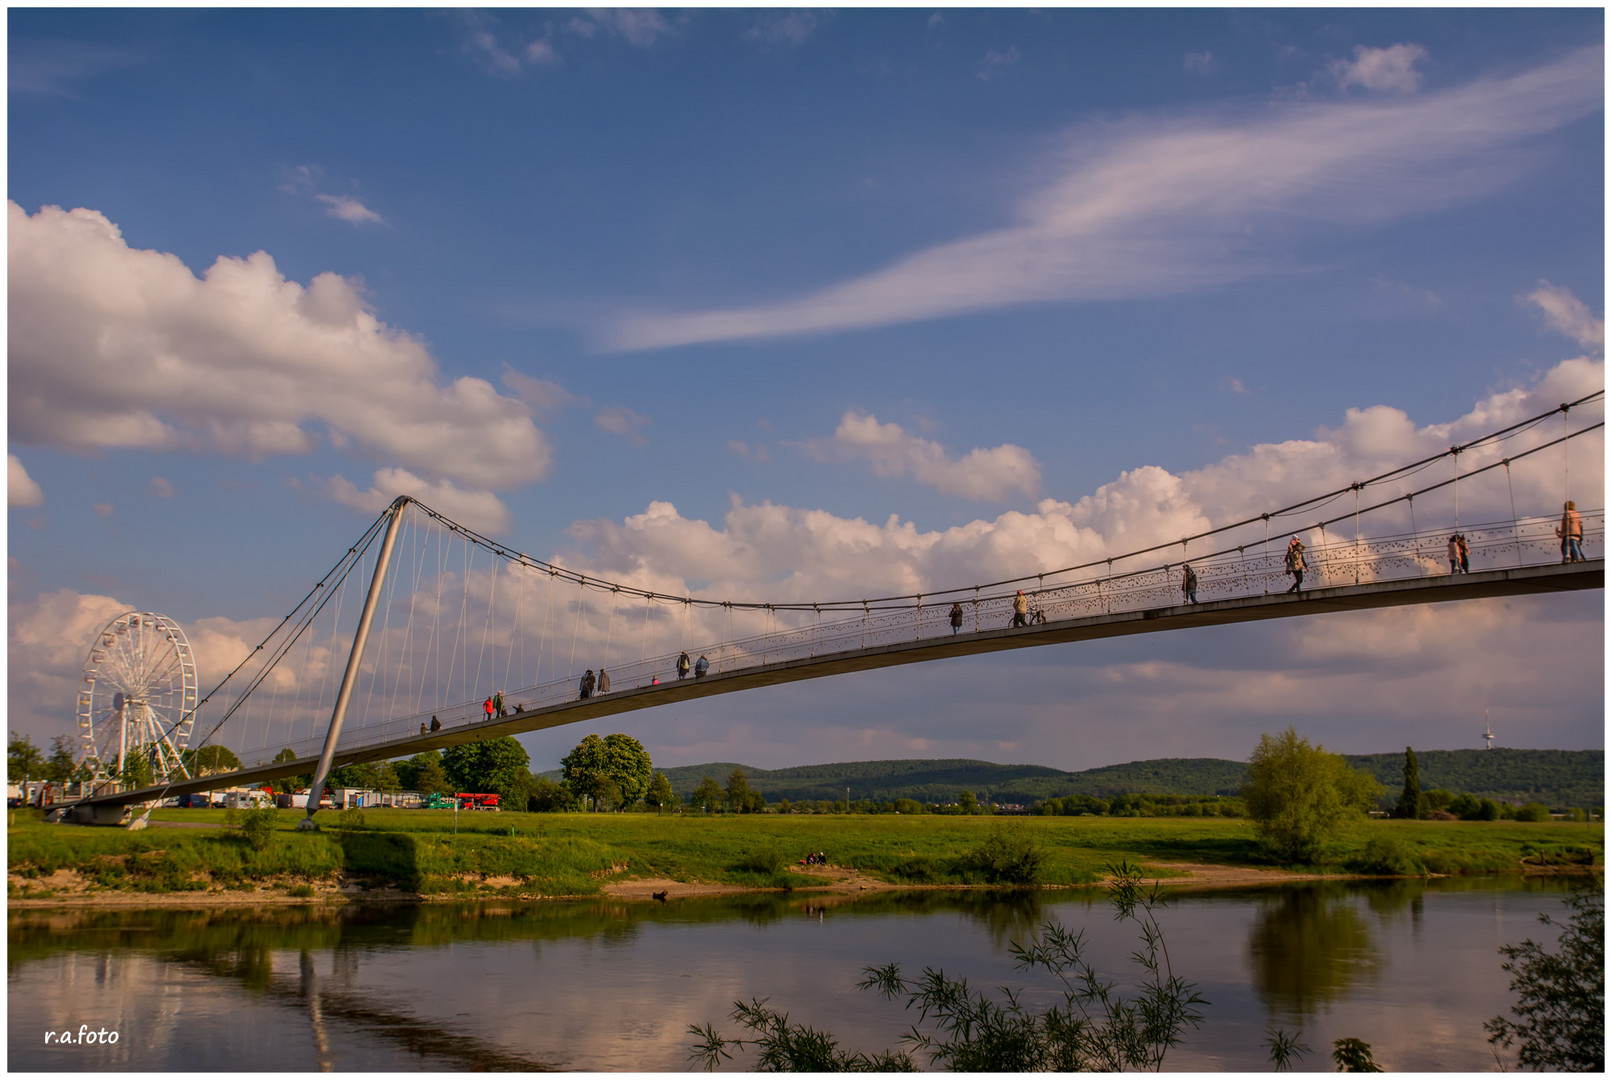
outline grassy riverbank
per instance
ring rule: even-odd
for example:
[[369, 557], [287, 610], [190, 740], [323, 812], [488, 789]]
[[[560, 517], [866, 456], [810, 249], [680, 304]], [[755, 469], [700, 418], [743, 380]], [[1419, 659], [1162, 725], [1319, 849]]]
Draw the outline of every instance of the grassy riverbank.
[[[45, 824], [29, 811], [14, 813], [8, 834], [9, 894], [12, 899], [64, 899], [100, 893], [196, 894], [225, 890], [308, 897], [345, 881], [349, 887], [444, 897], [480, 895], [589, 895], [624, 879], [650, 879], [746, 888], [801, 888], [821, 883], [794, 870], [800, 857], [821, 850], [835, 866], [856, 868], [867, 879], [902, 885], [1012, 884], [1031, 859], [1036, 885], [1067, 886], [1094, 883], [1109, 863], [1129, 859], [1167, 878], [1181, 871], [1165, 864], [1188, 863], [1343, 874], [1582, 872], [1605, 862], [1601, 824], [1365, 821], [1318, 867], [1278, 866], [1262, 855], [1247, 822], [1212, 819], [1021, 818], [837, 815], [459, 814], [446, 811], [364, 811], [362, 821], [324, 813], [320, 832], [295, 832], [302, 811], [280, 811], [271, 843], [255, 851], [221, 811], [157, 811], [152, 828], [141, 831]], [[158, 827], [163, 822], [209, 827]]]

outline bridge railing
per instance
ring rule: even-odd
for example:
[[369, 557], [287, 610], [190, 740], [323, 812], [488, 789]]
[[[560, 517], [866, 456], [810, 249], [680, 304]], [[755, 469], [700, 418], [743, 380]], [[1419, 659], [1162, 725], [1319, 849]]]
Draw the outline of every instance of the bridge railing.
[[[1012, 623], [1016, 589], [987, 593], [968, 588], [924, 596], [921, 600], [868, 604], [858, 616], [825, 619], [815, 611], [782, 608], [773, 615], [778, 628], [769, 633], [688, 649], [691, 660], [704, 654], [713, 675], [814, 657], [952, 636], [949, 614], [954, 602], [964, 607], [963, 634], [1004, 629]], [[1470, 572], [1552, 563], [1562, 559], [1554, 518], [1528, 518], [1445, 529], [1360, 538], [1310, 534], [1314, 541], [1305, 552], [1304, 590], [1450, 574], [1446, 542], [1458, 530], [1468, 543]], [[1122, 570], [1067, 580], [1042, 581], [1025, 590], [1032, 621], [1052, 623], [1181, 604], [1182, 561], [1174, 561], [1128, 571]], [[1285, 592], [1294, 580], [1285, 565], [1286, 542], [1278, 537], [1188, 561], [1197, 575], [1198, 603]], [[339, 751], [415, 736], [435, 717], [445, 729], [477, 724], [487, 719], [481, 700], [354, 726], [343, 731]], [[503, 691], [506, 711], [517, 712], [578, 700], [581, 671], [532, 686]], [[610, 668], [612, 692], [674, 682], [677, 651]], [[1584, 512], [1584, 548], [1598, 551], [1604, 543], [1604, 512]], [[291, 743], [290, 749], [299, 757], [316, 755], [324, 743], [322, 734]]]

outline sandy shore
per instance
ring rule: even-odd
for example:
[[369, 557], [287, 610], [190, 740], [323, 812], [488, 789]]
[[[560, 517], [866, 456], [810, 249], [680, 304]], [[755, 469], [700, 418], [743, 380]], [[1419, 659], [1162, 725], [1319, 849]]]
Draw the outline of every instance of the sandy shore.
[[[215, 889], [167, 893], [120, 892], [93, 888], [74, 870], [61, 870], [47, 876], [29, 880], [12, 875], [11, 886], [51, 891], [51, 897], [9, 897], [8, 909], [76, 907], [110, 909], [228, 907], [378, 903], [454, 902], [482, 899], [512, 900], [583, 899], [587, 897], [500, 894], [496, 896], [425, 895], [389, 888], [366, 888], [363, 880], [346, 878], [313, 884], [311, 896], [291, 896], [286, 883], [273, 883], [256, 889]], [[1340, 875], [1322, 875], [1188, 862], [1150, 863], [1150, 868], [1175, 872], [1176, 876], [1146, 878], [1146, 882], [1186, 890], [1251, 887], [1309, 880], [1341, 880]], [[714, 882], [678, 881], [662, 878], [631, 878], [604, 883], [601, 895], [614, 899], [649, 901], [708, 897], [774, 891]], [[817, 879], [813, 886], [797, 887], [794, 892], [833, 896], [839, 903], [871, 892], [954, 890], [968, 886], [893, 884], [870, 877], [853, 868], [829, 865], [794, 868], [795, 872]], [[495, 879], [484, 884], [508, 887], [516, 884], [514, 879]]]

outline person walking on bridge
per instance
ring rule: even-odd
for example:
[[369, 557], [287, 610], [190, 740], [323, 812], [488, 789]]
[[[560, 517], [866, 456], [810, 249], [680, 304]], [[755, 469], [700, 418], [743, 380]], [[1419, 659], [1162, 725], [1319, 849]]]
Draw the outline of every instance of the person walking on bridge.
[[493, 696], [493, 704], [495, 713], [497, 717], [504, 717], [506, 714], [503, 697], [501, 691], [497, 691]]
[[1461, 545], [1459, 534], [1452, 534], [1447, 541], [1447, 555], [1450, 565], [1450, 573], [1454, 575], [1462, 572]]
[[610, 692], [610, 677], [605, 669], [601, 668], [598, 674], [597, 683], [598, 694], [602, 695]]
[[694, 674], [696, 679], [701, 679], [706, 675], [709, 669], [709, 661], [703, 653], [698, 659], [694, 667]]
[[1560, 526], [1554, 531], [1561, 540], [1562, 563], [1586, 561], [1582, 551], [1583, 525], [1574, 501], [1570, 500], [1565, 503]]
[[689, 657], [686, 651], [681, 651], [676, 663], [677, 678], [680, 682], [687, 677], [691, 666]]
[[1028, 625], [1028, 600], [1022, 590], [1018, 590], [1013, 603], [1014, 614], [1010, 627], [1022, 627]]
[[949, 613], [949, 620], [952, 630], [954, 636], [960, 632], [963, 622], [964, 616], [964, 612], [960, 602], [954, 602]]
[[1181, 587], [1185, 604], [1196, 604], [1197, 575], [1190, 565], [1184, 564], [1183, 569]]
[[495, 710], [493, 697], [489, 696], [484, 703], [484, 711], [486, 719], [490, 720], [494, 718]]
[[1285, 563], [1287, 572], [1294, 576], [1294, 584], [1286, 591], [1290, 593], [1297, 593], [1301, 591], [1303, 576], [1307, 567], [1304, 557], [1305, 548], [1300, 539], [1294, 535], [1287, 549]]
[[584, 675], [579, 681], [580, 699], [584, 700], [591, 697], [596, 684], [596, 680], [592, 669], [587, 669]]

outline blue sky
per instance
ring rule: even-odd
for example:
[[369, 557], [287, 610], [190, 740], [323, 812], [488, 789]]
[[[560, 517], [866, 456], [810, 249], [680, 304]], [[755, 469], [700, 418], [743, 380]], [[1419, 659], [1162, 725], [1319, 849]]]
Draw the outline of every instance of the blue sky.
[[[9, 703], [12, 726], [43, 741], [71, 730], [72, 687], [94, 631], [122, 610], [159, 610], [188, 627], [210, 686], [261, 621], [281, 616], [395, 494], [408, 493], [528, 554], [651, 587], [755, 600], [824, 598], [892, 582], [925, 589], [1057, 565], [1284, 503], [1603, 386], [1604, 66], [1601, 10], [1422, 10], [262, 10], [14, 9], [9, 12]], [[1347, 753], [1472, 746], [1486, 706], [1504, 746], [1603, 746], [1602, 602], [1600, 595], [1445, 607], [1045, 650], [841, 679], [622, 717], [599, 728], [635, 734], [664, 765], [731, 759], [763, 767], [873, 757], [962, 756], [1083, 768], [1153, 756], [1246, 756], [1262, 731], [1287, 726]], [[1603, 506], [1599, 440], [1573, 467], [1581, 506]], [[526, 737], [537, 767], [550, 767], [588, 728]]]

